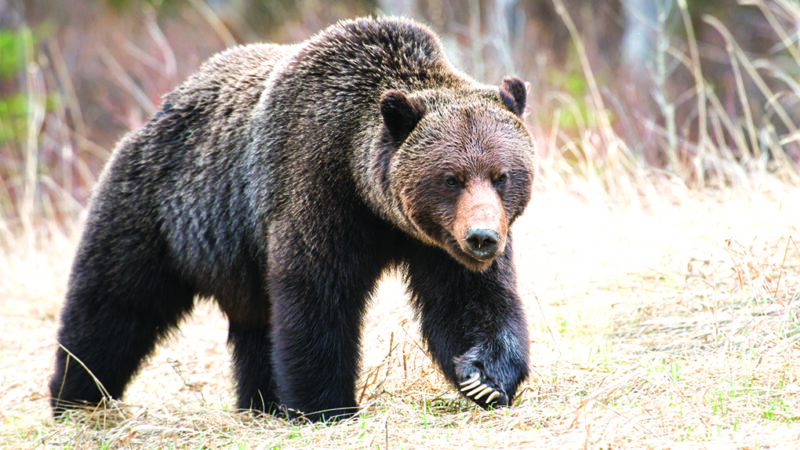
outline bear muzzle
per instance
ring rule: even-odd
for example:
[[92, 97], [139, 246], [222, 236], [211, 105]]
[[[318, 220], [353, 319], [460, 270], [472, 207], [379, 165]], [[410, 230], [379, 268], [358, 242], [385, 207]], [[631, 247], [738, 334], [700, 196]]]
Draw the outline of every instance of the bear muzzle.
[[455, 218], [452, 229], [453, 236], [457, 239], [460, 252], [463, 256], [461, 259], [472, 270], [484, 271], [495, 257], [503, 253], [505, 249], [507, 227], [505, 211], [501, 199], [488, 181], [468, 184], [457, 204]]

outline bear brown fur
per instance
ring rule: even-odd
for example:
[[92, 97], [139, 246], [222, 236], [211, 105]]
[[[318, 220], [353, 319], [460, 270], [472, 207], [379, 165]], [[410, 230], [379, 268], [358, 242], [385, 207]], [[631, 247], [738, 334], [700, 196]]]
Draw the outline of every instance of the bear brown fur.
[[294, 46], [259, 44], [235, 48], [219, 54], [164, 99], [161, 110], [143, 128], [126, 136], [118, 145], [98, 184], [71, 274], [50, 390], [55, 414], [82, 403], [97, 403], [105, 397], [92, 377], [101, 383], [107, 395], [117, 399], [159, 340], [176, 327], [192, 309], [195, 297], [213, 297], [229, 320], [239, 408], [271, 411], [281, 407], [314, 420], [351, 415], [357, 410], [354, 391], [358, 374], [360, 329], [367, 302], [382, 272], [394, 266], [402, 270], [430, 352], [448, 380], [481, 407], [508, 405], [528, 373], [527, 328], [516, 286], [509, 227], [525, 208], [531, 194], [534, 154], [531, 138], [522, 120], [527, 91], [521, 80], [509, 76], [498, 86], [482, 85], [450, 66], [435, 35], [425, 27], [405, 19], [363, 19], [341, 22]]

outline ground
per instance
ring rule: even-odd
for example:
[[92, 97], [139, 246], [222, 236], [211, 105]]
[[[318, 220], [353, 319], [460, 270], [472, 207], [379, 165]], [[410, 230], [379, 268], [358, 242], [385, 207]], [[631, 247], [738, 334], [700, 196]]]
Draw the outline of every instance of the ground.
[[74, 233], [51, 229], [41, 237], [21, 235], [0, 257], [0, 441], [12, 447], [376, 447], [666, 447], [684, 446], [791, 447], [800, 439], [800, 187], [761, 174], [735, 187], [686, 189], [681, 183], [637, 184], [630, 191], [609, 192], [580, 177], [540, 181], [528, 210], [513, 228], [520, 291], [527, 309], [531, 342], [532, 377], [523, 385], [515, 407], [486, 413], [456, 395], [425, 353], [397, 274], [387, 275], [374, 299], [363, 340], [363, 367], [358, 396], [363, 413], [339, 425], [302, 424], [230, 411], [235, 403], [226, 338], [226, 321], [212, 302], [201, 302], [192, 317], [152, 357], [128, 389], [124, 402], [112, 402], [106, 409], [73, 415], [65, 424], [51, 419], [46, 387], [52, 368], [58, 317], [76, 241]]

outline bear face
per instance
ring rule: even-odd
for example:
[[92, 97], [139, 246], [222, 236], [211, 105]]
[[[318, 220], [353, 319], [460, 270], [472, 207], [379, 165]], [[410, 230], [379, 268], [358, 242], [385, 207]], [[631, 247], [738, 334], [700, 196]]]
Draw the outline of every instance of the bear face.
[[506, 79], [499, 90], [477, 91], [469, 97], [463, 93], [433, 92], [406, 96], [398, 91], [388, 91], [382, 96], [381, 109], [387, 136], [397, 146], [392, 156], [388, 178], [393, 180], [391, 190], [414, 235], [427, 243], [441, 248], [470, 270], [478, 272], [486, 270], [505, 249], [509, 227], [523, 211], [529, 200], [533, 178], [533, 142], [520, 117], [524, 109], [525, 88], [521, 81]]

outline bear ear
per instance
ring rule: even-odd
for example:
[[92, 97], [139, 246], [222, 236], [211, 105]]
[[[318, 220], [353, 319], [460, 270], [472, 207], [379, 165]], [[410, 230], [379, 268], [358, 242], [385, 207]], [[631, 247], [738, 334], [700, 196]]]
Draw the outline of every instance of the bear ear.
[[417, 99], [408, 97], [398, 90], [391, 89], [384, 92], [381, 97], [380, 102], [380, 110], [386, 128], [395, 142], [400, 143], [404, 141], [421, 119], [425, 113], [425, 106]]
[[505, 77], [502, 82], [499, 89], [501, 98], [505, 106], [516, 115], [521, 117], [525, 109], [526, 103], [527, 91], [526, 84], [519, 78], [511, 76], [512, 77]]

